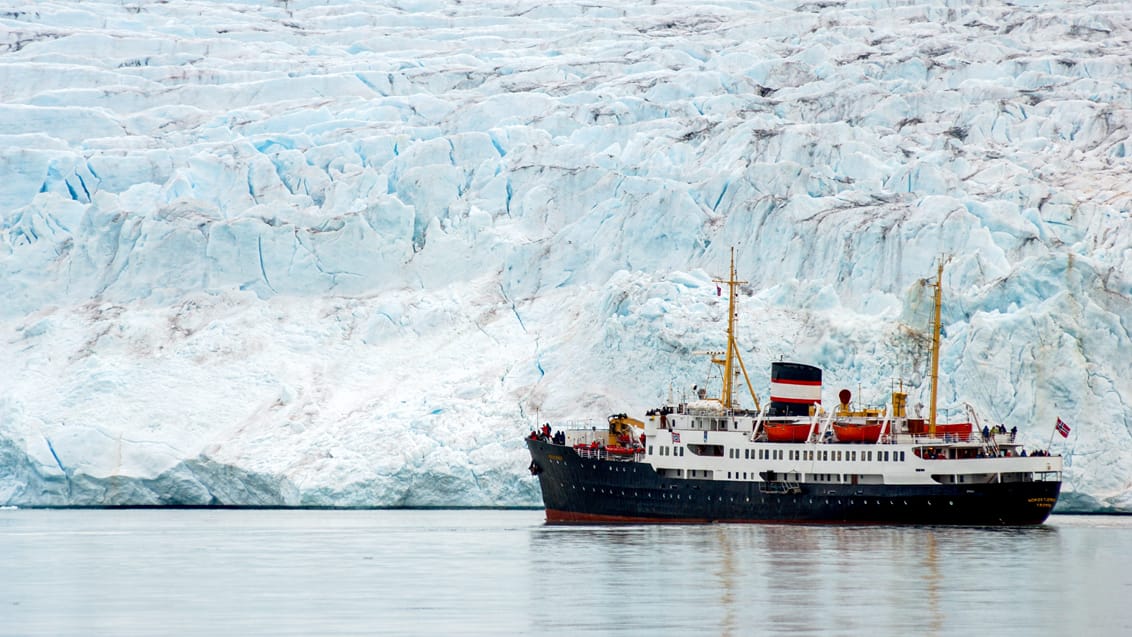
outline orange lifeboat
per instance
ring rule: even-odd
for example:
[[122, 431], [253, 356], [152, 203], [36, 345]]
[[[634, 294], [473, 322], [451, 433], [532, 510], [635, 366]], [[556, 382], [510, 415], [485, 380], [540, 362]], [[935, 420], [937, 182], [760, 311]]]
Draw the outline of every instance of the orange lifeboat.
[[850, 423], [846, 422], [844, 423], [833, 423], [832, 428], [838, 441], [844, 443], [858, 443], [875, 444], [879, 439], [882, 429], [882, 423]]
[[619, 445], [608, 445], [604, 448], [608, 454], [619, 456], [631, 456], [635, 454], [637, 450]]
[[804, 442], [809, 436], [811, 429], [811, 423], [782, 423], [778, 422], [772, 423], [768, 422], [763, 425], [768, 441], [773, 442]]
[[[935, 434], [938, 438], [947, 435], [956, 439], [965, 441], [970, 439], [973, 428], [971, 422], [962, 422], [960, 423], [937, 423], [935, 427]], [[915, 435], [928, 435], [929, 425], [922, 419], [909, 419], [908, 424], [909, 432]]]

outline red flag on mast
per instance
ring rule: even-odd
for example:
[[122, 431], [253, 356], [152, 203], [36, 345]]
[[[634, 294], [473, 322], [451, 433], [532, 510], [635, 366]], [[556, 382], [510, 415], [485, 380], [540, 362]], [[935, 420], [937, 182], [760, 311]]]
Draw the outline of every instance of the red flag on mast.
[[1059, 417], [1057, 420], [1056, 428], [1057, 432], [1065, 438], [1067, 438], [1071, 430], [1070, 426], [1068, 425]]

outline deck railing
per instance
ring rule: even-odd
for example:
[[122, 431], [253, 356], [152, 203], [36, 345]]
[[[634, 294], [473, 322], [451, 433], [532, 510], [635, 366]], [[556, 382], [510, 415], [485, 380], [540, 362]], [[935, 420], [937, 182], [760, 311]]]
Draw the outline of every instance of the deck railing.
[[645, 451], [643, 448], [637, 449], [630, 453], [612, 453], [603, 447], [574, 447], [575, 452], [581, 457], [587, 459], [608, 460], [630, 462], [639, 461], [643, 458]]

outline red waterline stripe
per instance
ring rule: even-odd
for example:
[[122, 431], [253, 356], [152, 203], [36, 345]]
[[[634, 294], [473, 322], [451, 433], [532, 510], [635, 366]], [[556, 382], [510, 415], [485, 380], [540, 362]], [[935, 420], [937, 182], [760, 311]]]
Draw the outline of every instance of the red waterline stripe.
[[547, 508], [546, 513], [547, 522], [595, 522], [618, 523], [651, 523], [680, 524], [707, 524], [712, 520], [701, 518], [664, 518], [637, 516], [626, 516], [588, 513], [565, 511]]
[[698, 518], [668, 518], [591, 514], [576, 512], [570, 512], [553, 509], [546, 509], [547, 522], [564, 523], [617, 523], [640, 524], [771, 524], [798, 525], [857, 525], [861, 526], [880, 525], [899, 525], [904, 523], [890, 521], [863, 521], [840, 519], [819, 519], [729, 518], [712, 519]]

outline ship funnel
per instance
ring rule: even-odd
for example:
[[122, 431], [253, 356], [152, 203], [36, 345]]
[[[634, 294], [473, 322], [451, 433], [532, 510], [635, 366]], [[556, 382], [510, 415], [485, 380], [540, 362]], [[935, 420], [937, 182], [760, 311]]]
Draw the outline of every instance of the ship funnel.
[[804, 364], [784, 362], [771, 362], [771, 385], [770, 389], [771, 401], [768, 416], [809, 416], [811, 406], [821, 404], [822, 372], [820, 368]]

